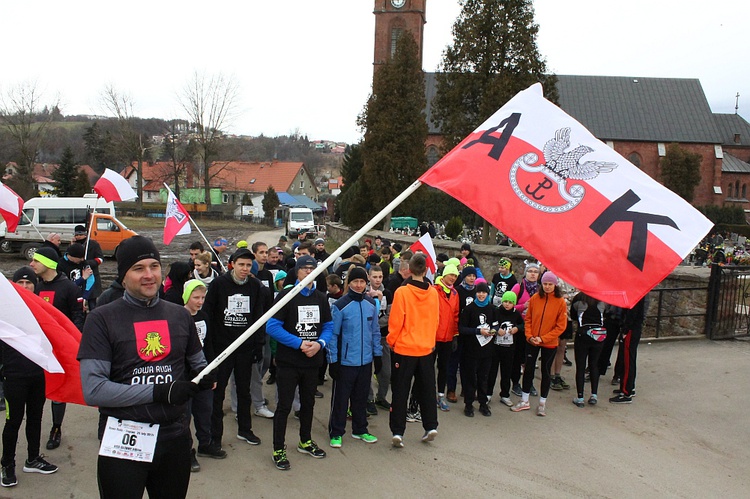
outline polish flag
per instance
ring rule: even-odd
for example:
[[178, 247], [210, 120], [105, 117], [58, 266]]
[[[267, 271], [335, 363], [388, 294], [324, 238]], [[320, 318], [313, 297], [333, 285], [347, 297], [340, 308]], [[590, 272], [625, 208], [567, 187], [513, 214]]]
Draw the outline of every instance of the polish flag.
[[411, 245], [409, 249], [412, 253], [421, 252], [425, 255], [428, 271], [427, 277], [431, 279], [437, 273], [436, 258], [436, 254], [431, 237], [429, 233], [426, 233], [415, 242]]
[[46, 395], [48, 399], [85, 405], [82, 392], [79, 363], [76, 359], [82, 334], [67, 317], [53, 306], [38, 296], [8, 280], [0, 272], [0, 296], [3, 296], [4, 304], [0, 309], [0, 339], [8, 345], [45, 370]]
[[166, 209], [165, 228], [164, 227], [163, 241], [165, 245], [169, 245], [176, 235], [183, 235], [191, 233], [191, 227], [189, 223], [190, 218], [188, 212], [179, 201], [166, 183], [165, 186], [168, 192], [168, 197]]
[[6, 185], [0, 183], [0, 214], [6, 222], [8, 232], [15, 232], [22, 215], [22, 211], [24, 202], [15, 192]]
[[712, 227], [712, 223], [683, 199], [654, 180], [594, 136], [578, 122], [542, 96], [542, 85], [536, 84], [519, 93], [423, 175], [420, 181], [442, 190], [465, 204], [521, 245], [565, 281], [588, 294], [613, 305], [630, 308], [673, 271]]
[[97, 194], [108, 202], [115, 201], [126, 201], [137, 198], [137, 194], [131, 187], [126, 179], [112, 170], [107, 168], [93, 188]]

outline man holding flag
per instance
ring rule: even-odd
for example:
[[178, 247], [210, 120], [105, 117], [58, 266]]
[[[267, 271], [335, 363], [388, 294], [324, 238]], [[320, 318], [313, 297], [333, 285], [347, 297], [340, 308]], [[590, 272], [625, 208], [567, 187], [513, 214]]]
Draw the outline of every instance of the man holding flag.
[[192, 445], [187, 417], [187, 401], [201, 389], [210, 389], [215, 379], [209, 374], [197, 385], [188, 380], [188, 368], [195, 371], [205, 368], [206, 362], [193, 319], [185, 308], [160, 300], [158, 294], [161, 277], [160, 255], [150, 238], [135, 236], [122, 242], [118, 252], [118, 277], [125, 289], [123, 298], [93, 311], [87, 319], [78, 355], [84, 396], [88, 404], [98, 406], [100, 414], [98, 435], [102, 442], [99, 453], [97, 475], [101, 497], [141, 497], [146, 489], [151, 497], [186, 497], [189, 483]]

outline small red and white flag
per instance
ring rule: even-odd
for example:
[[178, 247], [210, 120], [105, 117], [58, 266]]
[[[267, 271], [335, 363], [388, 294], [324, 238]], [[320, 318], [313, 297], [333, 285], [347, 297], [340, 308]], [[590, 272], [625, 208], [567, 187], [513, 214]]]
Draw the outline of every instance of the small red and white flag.
[[24, 202], [15, 192], [6, 185], [0, 183], [0, 214], [6, 222], [7, 230], [9, 232], [15, 232], [22, 215], [22, 211]]
[[46, 397], [52, 400], [86, 405], [83, 398], [79, 363], [76, 359], [80, 343], [81, 333], [69, 319], [52, 305], [33, 293], [9, 281], [0, 272], [0, 294], [3, 298], [4, 303], [0, 310], [0, 339], [8, 345], [45, 370]]
[[442, 190], [472, 209], [521, 245], [564, 280], [590, 295], [613, 305], [630, 308], [673, 270], [712, 227], [712, 223], [683, 199], [654, 180], [611, 148], [597, 139], [578, 122], [542, 96], [542, 85], [537, 84], [519, 93], [418, 179]]
[[437, 273], [436, 254], [431, 237], [429, 233], [425, 233], [414, 243], [408, 248], [413, 252], [411, 253], [422, 252], [425, 256], [428, 270], [427, 277], [431, 279]]
[[179, 201], [166, 183], [165, 186], [168, 192], [168, 198], [166, 208], [166, 214], [163, 241], [165, 245], [169, 245], [176, 235], [183, 235], [191, 233], [191, 227], [189, 223], [190, 218], [188, 212]]
[[117, 201], [128, 201], [137, 197], [136, 193], [125, 178], [107, 167], [93, 188], [97, 194], [108, 202]]

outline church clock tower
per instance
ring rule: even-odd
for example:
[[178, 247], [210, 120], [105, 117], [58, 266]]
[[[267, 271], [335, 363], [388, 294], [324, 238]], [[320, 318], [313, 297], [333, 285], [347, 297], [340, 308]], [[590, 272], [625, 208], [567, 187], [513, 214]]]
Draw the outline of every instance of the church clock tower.
[[426, 22], [426, 0], [374, 0], [375, 28], [374, 69], [390, 59], [394, 55], [397, 38], [405, 33], [411, 33], [417, 43], [419, 52], [418, 57], [422, 62], [424, 25]]

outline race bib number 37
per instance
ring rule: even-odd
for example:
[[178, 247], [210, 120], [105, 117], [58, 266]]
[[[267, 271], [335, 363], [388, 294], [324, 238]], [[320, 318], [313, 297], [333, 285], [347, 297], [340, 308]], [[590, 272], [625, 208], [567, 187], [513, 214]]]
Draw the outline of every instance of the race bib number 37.
[[110, 416], [107, 421], [99, 452], [101, 456], [145, 462], [152, 462], [159, 430], [159, 425], [117, 419]]

